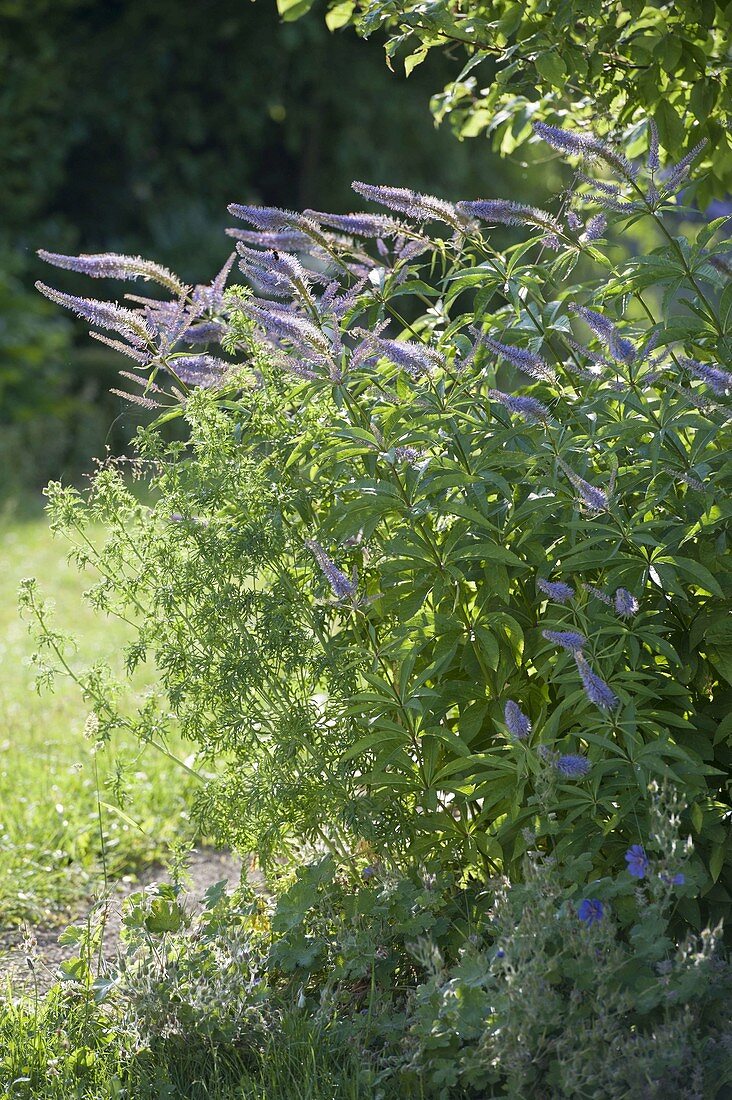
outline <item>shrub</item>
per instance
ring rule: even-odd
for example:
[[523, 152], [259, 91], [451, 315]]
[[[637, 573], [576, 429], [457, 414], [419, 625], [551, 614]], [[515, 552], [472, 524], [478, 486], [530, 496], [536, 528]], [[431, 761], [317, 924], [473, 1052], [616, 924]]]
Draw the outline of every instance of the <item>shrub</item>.
[[[645, 168], [596, 138], [537, 124], [538, 136], [581, 164], [580, 181], [555, 213], [502, 199], [452, 203], [394, 188], [355, 184], [358, 193], [387, 207], [388, 214], [338, 216], [232, 205], [231, 212], [254, 228], [236, 231], [240, 267], [262, 299], [239, 287], [224, 293], [229, 264], [214, 282], [167, 303], [148, 299], [130, 309], [41, 289], [106, 331], [131, 358], [144, 391], [137, 400], [188, 422], [190, 442], [166, 444], [153, 426], [137, 442], [157, 500], [143, 507], [113, 468], [102, 469], [88, 498], [56, 485], [49, 490], [54, 525], [79, 536], [76, 558], [101, 574], [91, 596], [100, 610], [135, 618], [139, 638], [126, 654], [129, 668], [149, 654], [159, 670], [161, 701], [149, 700], [135, 719], [116, 713], [106, 672], [96, 668], [82, 681], [104, 733], [120, 721], [164, 749], [166, 727], [177, 724], [216, 773], [203, 775], [198, 809], [226, 840], [270, 854], [299, 840], [324, 841], [344, 863], [357, 841], [401, 869], [439, 855], [458, 877], [521, 873], [530, 829], [532, 847], [600, 876], [616, 868], [630, 844], [649, 844], [646, 790], [653, 779], [671, 777], [687, 794], [698, 854], [688, 872], [704, 899], [681, 898], [678, 912], [697, 929], [729, 909], [730, 865], [724, 844], [730, 735], [730, 576], [724, 491], [729, 479], [726, 351], [730, 299], [723, 219], [700, 227], [688, 203], [691, 156], [659, 174], [654, 125]], [[146, 277], [170, 288], [175, 277], [156, 265], [128, 257], [46, 257], [95, 276]], [[626, 256], [605, 227], [609, 217], [620, 231], [644, 222], [649, 245]], [[83, 540], [90, 517], [108, 525], [109, 543], [100, 553]], [[498, 250], [496, 225], [519, 227], [520, 239]], [[222, 359], [205, 346], [217, 339], [237, 358]], [[25, 601], [43, 618], [31, 587]]]

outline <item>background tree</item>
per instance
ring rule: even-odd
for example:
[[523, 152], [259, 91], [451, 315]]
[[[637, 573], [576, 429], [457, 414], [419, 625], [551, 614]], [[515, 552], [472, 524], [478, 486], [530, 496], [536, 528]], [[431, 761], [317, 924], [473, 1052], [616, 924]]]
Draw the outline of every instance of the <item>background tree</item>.
[[[639, 152], [645, 142], [644, 119], [651, 116], [657, 125], [662, 149], [671, 156], [703, 139], [709, 141], [702, 166], [708, 171], [698, 199], [703, 203], [728, 191], [732, 159], [727, 118], [732, 106], [732, 92], [729, 81], [731, 5], [713, 0], [626, 0], [621, 4], [606, 0], [521, 0], [435, 0], [427, 5], [416, 0], [333, 0], [326, 20], [332, 29], [351, 25], [365, 38], [379, 31], [387, 33], [386, 52], [390, 65], [399, 56], [409, 74], [437, 47], [448, 52], [456, 67], [467, 55], [467, 62], [431, 103], [437, 120], [449, 118], [459, 137], [489, 136], [495, 149], [506, 155], [531, 137], [531, 120], [570, 121], [578, 129], [591, 124], [605, 133], [616, 132], [625, 142], [637, 136]], [[309, 0], [277, 0], [285, 19], [297, 18], [310, 8]]]

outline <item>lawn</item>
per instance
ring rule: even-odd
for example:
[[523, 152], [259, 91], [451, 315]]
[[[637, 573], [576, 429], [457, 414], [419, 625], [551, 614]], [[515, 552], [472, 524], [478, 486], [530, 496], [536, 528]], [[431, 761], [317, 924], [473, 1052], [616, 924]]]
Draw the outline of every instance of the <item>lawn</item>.
[[[184, 774], [153, 748], [143, 748], [121, 736], [100, 750], [83, 732], [89, 711], [75, 684], [58, 679], [54, 693], [36, 691], [31, 663], [33, 642], [17, 610], [17, 588], [22, 577], [35, 576], [44, 595], [54, 601], [57, 628], [73, 633], [80, 643], [75, 658], [80, 664], [102, 658], [118, 661], [127, 635], [125, 626], [95, 613], [83, 600], [83, 590], [93, 582], [66, 562], [67, 544], [51, 534], [39, 502], [20, 506], [6, 505], [0, 515], [0, 754], [0, 926], [13, 926], [25, 921], [36, 926], [60, 923], [100, 886], [106, 876], [117, 879], [162, 856], [170, 840], [189, 834]], [[135, 691], [144, 692], [147, 669], [135, 682]], [[123, 807], [119, 805], [120, 777]]]

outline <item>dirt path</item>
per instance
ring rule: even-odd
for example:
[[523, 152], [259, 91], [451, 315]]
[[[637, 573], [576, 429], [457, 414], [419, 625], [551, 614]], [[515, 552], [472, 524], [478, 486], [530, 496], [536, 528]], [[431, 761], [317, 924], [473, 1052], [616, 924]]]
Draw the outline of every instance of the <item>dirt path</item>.
[[[48, 989], [56, 979], [59, 965], [76, 954], [75, 945], [59, 945], [58, 940], [61, 928], [35, 928], [0, 930], [0, 980], [5, 983], [9, 979], [14, 993], [31, 992], [36, 982], [40, 994]], [[239, 884], [242, 868], [241, 860], [229, 853], [202, 846], [191, 852], [188, 864], [189, 884], [183, 898], [189, 909], [195, 910], [208, 887], [223, 879], [229, 880], [227, 890], [232, 890]], [[117, 951], [121, 921], [121, 907], [125, 897], [156, 881], [170, 881], [170, 876], [161, 865], [153, 865], [135, 879], [117, 883], [109, 895], [103, 942], [103, 954], [106, 959], [112, 959]], [[33, 969], [29, 964], [29, 958], [33, 959]], [[74, 923], [83, 918], [82, 914]]]

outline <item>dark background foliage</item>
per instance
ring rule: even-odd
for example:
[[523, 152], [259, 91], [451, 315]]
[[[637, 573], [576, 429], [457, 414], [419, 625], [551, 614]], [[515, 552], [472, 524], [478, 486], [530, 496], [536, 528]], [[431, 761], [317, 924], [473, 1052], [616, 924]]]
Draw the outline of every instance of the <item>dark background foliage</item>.
[[[186, 6], [159, 0], [0, 0], [0, 177], [3, 181], [3, 217], [0, 226], [0, 453], [12, 458], [13, 483], [41, 485], [52, 476], [75, 477], [106, 444], [118, 450], [140, 417], [107, 393], [118, 367], [112, 356], [82, 340], [83, 330], [37, 300], [32, 281], [44, 273], [34, 251], [40, 247], [66, 252], [114, 250], [153, 255], [193, 282], [207, 279], [226, 257], [226, 204], [232, 200], [344, 211], [360, 205], [349, 190], [352, 178], [406, 185], [456, 198], [500, 191], [510, 170], [482, 145], [456, 142], [447, 129], [436, 130], [428, 109], [429, 92], [448, 75], [449, 61], [436, 54], [407, 81], [386, 69], [381, 52], [349, 33], [330, 34], [320, 17], [281, 25], [273, 1], [209, 0]], [[76, 284], [70, 275], [65, 289], [106, 296], [109, 288]]]

